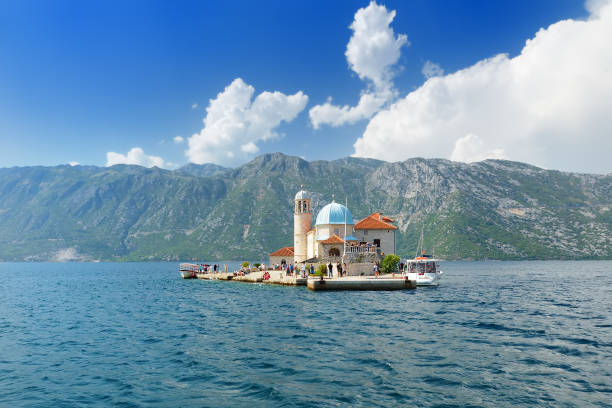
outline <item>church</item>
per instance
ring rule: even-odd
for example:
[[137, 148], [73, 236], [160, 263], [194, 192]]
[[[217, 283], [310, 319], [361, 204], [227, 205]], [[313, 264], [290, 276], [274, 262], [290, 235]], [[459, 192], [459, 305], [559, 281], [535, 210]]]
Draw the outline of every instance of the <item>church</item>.
[[311, 196], [306, 190], [301, 190], [294, 197], [294, 238], [293, 247], [284, 247], [270, 254], [270, 265], [283, 263], [322, 262], [333, 259], [337, 261], [342, 257], [347, 261], [347, 255], [374, 254], [381, 257], [387, 254], [395, 254], [396, 248], [396, 235], [397, 227], [393, 224], [394, 220], [378, 212], [373, 213], [355, 223], [352, 213], [345, 205], [332, 201], [319, 210], [316, 216], [314, 227], [312, 223]]

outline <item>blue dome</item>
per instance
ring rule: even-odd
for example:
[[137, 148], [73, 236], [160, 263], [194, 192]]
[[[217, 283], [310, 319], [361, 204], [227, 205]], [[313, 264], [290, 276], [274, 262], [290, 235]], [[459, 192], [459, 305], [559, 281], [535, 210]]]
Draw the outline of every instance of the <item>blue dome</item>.
[[343, 205], [335, 202], [333, 202], [323, 207], [319, 212], [317, 216], [315, 225], [340, 224], [345, 224], [345, 213], [346, 215], [346, 224], [353, 225], [354, 223], [352, 215], [349, 209]]

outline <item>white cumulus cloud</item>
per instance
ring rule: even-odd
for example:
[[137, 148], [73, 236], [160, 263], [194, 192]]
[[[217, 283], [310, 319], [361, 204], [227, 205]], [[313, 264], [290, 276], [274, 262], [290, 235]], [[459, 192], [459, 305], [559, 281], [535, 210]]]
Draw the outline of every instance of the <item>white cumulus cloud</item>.
[[428, 79], [432, 77], [438, 76], [442, 76], [444, 74], [444, 70], [440, 67], [440, 65], [435, 63], [428, 60], [424, 64], [421, 73]]
[[408, 44], [407, 36], [400, 34], [396, 35], [390, 25], [394, 19], [396, 14], [394, 10], [388, 11], [385, 6], [379, 5], [372, 1], [367, 7], [359, 9], [355, 14], [353, 23], [349, 27], [353, 32], [346, 49], [345, 56], [350, 67], [360, 78], [369, 84], [362, 92], [357, 106], [337, 106], [332, 104], [330, 99], [322, 105], [317, 105], [310, 109], [309, 114], [312, 125], [316, 129], [323, 124], [334, 126], [339, 126], [346, 123], [354, 123], [359, 120], [370, 118], [374, 114], [396, 95], [392, 85], [393, 72], [392, 67], [397, 63], [403, 46]]
[[184, 138], [180, 136], [176, 136], [173, 138], [173, 142], [176, 144], [180, 144], [184, 142]]
[[207, 163], [215, 163], [225, 165], [236, 164], [247, 159], [259, 150], [256, 143], [274, 138], [279, 136], [275, 130], [282, 122], [291, 122], [305, 108], [309, 97], [300, 91], [292, 95], [286, 95], [280, 92], [262, 92], [253, 99], [255, 89], [244, 82], [241, 78], [237, 78], [213, 99], [209, 103], [204, 120], [204, 127], [200, 132], [193, 135], [188, 139], [189, 148], [186, 153], [190, 161], [198, 164]]
[[106, 166], [111, 166], [117, 164], [123, 164], [138, 165], [146, 167], [151, 167], [155, 166], [161, 168], [165, 167], [164, 161], [161, 157], [149, 155], [146, 155], [141, 147], [134, 147], [125, 155], [114, 152], [107, 152], [107, 161]]
[[80, 165], [80, 163], [75, 161], [70, 161], [68, 164], [71, 166], [76, 166]]
[[370, 121], [363, 135], [355, 142], [355, 156], [400, 160], [415, 156], [452, 158], [467, 161], [490, 157], [503, 157], [558, 169], [603, 172], [611, 172], [612, 124], [609, 113], [612, 106], [612, 48], [609, 43], [612, 33], [612, 2], [591, 1], [591, 15], [587, 20], [563, 20], [539, 30], [525, 45], [520, 54], [512, 58], [504, 54], [480, 61], [470, 67], [451, 74], [429, 78], [422, 86], [378, 113]]
[[488, 159], [504, 159], [507, 158], [503, 149], [496, 149], [489, 151], [486, 150], [484, 142], [481, 138], [473, 134], [470, 134], [458, 139], [450, 156], [450, 159], [454, 161], [471, 162], [476, 162]]

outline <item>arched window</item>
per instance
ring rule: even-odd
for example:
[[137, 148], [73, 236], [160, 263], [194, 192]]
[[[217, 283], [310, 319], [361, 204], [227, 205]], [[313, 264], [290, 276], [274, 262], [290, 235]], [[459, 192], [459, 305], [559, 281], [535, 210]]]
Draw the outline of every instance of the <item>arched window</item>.
[[331, 248], [328, 253], [328, 254], [330, 257], [333, 256], [338, 257], [340, 256], [340, 252], [338, 248]]

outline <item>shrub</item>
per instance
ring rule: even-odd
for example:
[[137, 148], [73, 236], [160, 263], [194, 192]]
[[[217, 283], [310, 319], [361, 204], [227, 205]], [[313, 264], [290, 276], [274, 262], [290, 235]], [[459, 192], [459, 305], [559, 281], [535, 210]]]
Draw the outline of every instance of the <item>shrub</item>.
[[396, 272], [397, 270], [398, 265], [400, 261], [400, 257], [396, 255], [391, 254], [386, 256], [383, 260], [381, 265], [381, 269], [384, 273], [388, 274]]
[[318, 266], [314, 274], [316, 276], [326, 276], [327, 274], [327, 266], [324, 264], [322, 264]]
[[261, 263], [255, 263], [254, 262], [253, 267], [258, 268], [259, 268], [260, 265], [261, 267]]
[[250, 264], [250, 262], [246, 261], [242, 263], [242, 267], [244, 268], [248, 268]]

